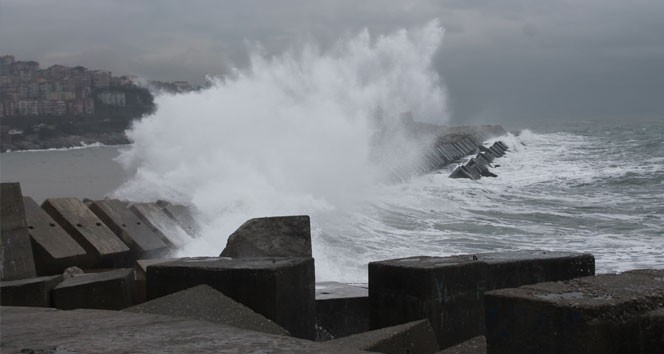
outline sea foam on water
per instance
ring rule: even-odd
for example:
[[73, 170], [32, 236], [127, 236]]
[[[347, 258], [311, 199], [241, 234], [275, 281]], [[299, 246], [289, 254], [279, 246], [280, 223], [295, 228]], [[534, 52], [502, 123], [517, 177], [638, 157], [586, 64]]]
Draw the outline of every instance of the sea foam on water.
[[441, 44], [444, 31], [435, 19], [423, 27], [374, 37], [367, 30], [340, 40], [328, 49], [310, 43], [271, 58], [254, 52], [247, 68], [235, 70], [232, 75], [210, 79], [211, 86], [199, 92], [160, 95], [156, 98], [157, 112], [133, 125], [127, 133], [133, 144], [121, 153], [119, 160], [127, 170], [136, 172], [113, 195], [118, 198], [145, 201], [161, 199], [192, 206], [203, 224], [202, 238], [181, 250], [182, 255], [217, 255], [223, 249], [228, 235], [249, 218], [275, 215], [310, 214], [316, 231], [324, 227], [316, 216], [335, 212], [371, 197], [371, 186], [385, 181], [392, 168], [383, 162], [417, 157], [420, 143], [413, 141], [400, 131], [402, 115], [407, 111], [419, 120], [441, 123], [447, 119], [445, 91], [431, 63]]

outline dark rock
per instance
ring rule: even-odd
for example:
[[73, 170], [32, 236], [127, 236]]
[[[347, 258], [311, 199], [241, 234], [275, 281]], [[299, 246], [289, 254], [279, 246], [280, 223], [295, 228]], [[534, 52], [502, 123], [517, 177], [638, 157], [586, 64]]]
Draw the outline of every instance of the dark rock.
[[641, 353], [656, 353], [664, 348], [664, 307], [659, 308], [659, 309], [651, 311], [641, 316], [638, 321], [639, 323], [638, 331], [639, 335], [639, 348]]
[[52, 307], [51, 296], [51, 290], [64, 279], [60, 274], [54, 276], [50, 276], [17, 280], [0, 282], [0, 302], [2, 306], [19, 306], [42, 307]]
[[365, 332], [369, 330], [369, 304], [368, 291], [367, 287], [339, 283], [337, 282], [321, 282], [316, 284], [316, 320], [317, 340], [326, 340], [343, 337], [359, 333]]
[[568, 252], [516, 251], [445, 257], [414, 257], [369, 263], [370, 322], [372, 328], [379, 328], [424, 318], [428, 318], [437, 335], [438, 341], [443, 349], [484, 333], [483, 292], [504, 287], [511, 287], [543, 281], [561, 280], [594, 274], [594, 259], [592, 255]]
[[134, 275], [132, 269], [117, 269], [117, 270], [95, 273], [88, 273], [65, 279], [53, 289], [52, 294], [54, 307], [61, 309], [68, 310], [81, 308], [94, 309], [120, 310], [134, 305]]
[[35, 352], [70, 353], [195, 353], [200, 354], [269, 352], [274, 353], [303, 353], [336, 354], [341, 352], [351, 354], [364, 352], [347, 348], [330, 347], [324, 344], [285, 336], [280, 336], [246, 330], [217, 323], [158, 315], [144, 314], [117, 311], [87, 310], [62, 311], [51, 309], [16, 307], [1, 307], [0, 310], [3, 353]]
[[446, 349], [437, 353], [438, 354], [487, 354], [486, 339], [484, 336], [478, 336], [454, 346]]
[[295, 337], [313, 339], [315, 335], [314, 263], [312, 258], [240, 258], [236, 259], [226, 258], [203, 257], [199, 258], [185, 258], [177, 261], [148, 266], [147, 271], [147, 298], [152, 299], [202, 284], [206, 284], [248, 307], [278, 324], [287, 330]]
[[159, 257], [165, 255], [168, 251], [168, 245], [162, 240], [165, 236], [158, 231], [150, 227], [143, 222], [132, 212], [127, 207], [124, 203], [116, 199], [107, 199], [93, 202], [90, 206], [90, 210], [110, 228], [131, 250], [131, 258], [134, 259]]
[[81, 275], [85, 274], [85, 273], [81, 268], [74, 266], [70, 267], [69, 267], [64, 270], [62, 276], [65, 278], [70, 278]]
[[181, 228], [177, 222], [164, 213], [164, 211], [159, 206], [154, 203], [138, 203], [132, 205], [129, 209], [133, 212], [154, 231], [165, 237], [162, 240], [168, 245], [174, 247], [182, 247], [193, 239], [188, 235], [186, 231]]
[[652, 273], [639, 273], [607, 274], [591, 277], [586, 277], [563, 282], [553, 282], [524, 286], [514, 289], [505, 289], [492, 291], [485, 294], [487, 348], [489, 353], [600, 353], [604, 354], [621, 353], [651, 353], [640, 349], [641, 338], [639, 324], [642, 316], [653, 310], [661, 308], [664, 301], [664, 270], [659, 270]]
[[26, 222], [21, 188], [19, 183], [0, 183], [0, 236], [1, 240], [0, 245], [0, 278], [2, 281], [32, 278], [36, 276], [35, 265]]
[[182, 317], [219, 323], [254, 331], [279, 335], [289, 335], [288, 331], [269, 320], [207, 285], [200, 285], [158, 298], [145, 303], [128, 308], [123, 311], [156, 314]]
[[310, 224], [309, 215], [296, 216], [270, 217], [250, 219], [229, 236], [226, 247], [220, 256], [227, 257], [312, 257]]
[[90, 265], [109, 266], [113, 267], [126, 265], [129, 249], [95, 214], [90, 211], [86, 205], [76, 198], [48, 198], [42, 205], [42, 207], [86, 252], [86, 265]]
[[86, 253], [84, 249], [48, 214], [30, 197], [23, 198], [28, 229], [34, 257], [36, 271], [38, 275], [51, 275], [61, 273], [68, 267], [76, 265], [85, 265]]
[[376, 330], [333, 340], [326, 342], [329, 346], [343, 348], [350, 348], [374, 352], [390, 354], [400, 354], [419, 353], [424, 354], [435, 353], [439, 348], [434, 331], [427, 320], [421, 320], [390, 327]]

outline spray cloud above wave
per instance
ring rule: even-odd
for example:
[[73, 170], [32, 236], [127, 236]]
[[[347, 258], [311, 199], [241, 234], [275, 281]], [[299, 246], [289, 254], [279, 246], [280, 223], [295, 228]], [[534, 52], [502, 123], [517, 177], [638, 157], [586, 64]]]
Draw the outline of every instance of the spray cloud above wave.
[[[340, 40], [332, 47], [323, 49], [311, 43], [273, 57], [264, 57], [257, 51], [251, 54], [250, 65], [245, 69], [237, 69], [231, 77], [211, 78], [211, 86], [201, 92], [158, 96], [156, 113], [137, 122], [127, 134], [134, 143], [118, 157], [124, 167], [136, 173], [114, 193], [115, 197], [130, 200], [166, 200], [193, 206], [204, 226], [200, 243], [182, 251], [186, 255], [218, 254], [225, 244], [226, 237], [238, 226], [251, 217], [310, 213], [315, 224], [315, 214], [328, 212], [365, 197], [372, 185], [383, 180], [388, 169], [377, 162], [376, 155], [415, 156], [417, 144], [398, 132], [402, 115], [407, 111], [418, 120], [443, 122], [446, 118], [445, 92], [436, 71], [432, 69], [432, 61], [441, 44], [444, 31], [436, 19], [421, 28], [399, 31], [373, 38], [367, 30]], [[387, 135], [390, 139], [376, 139]]]

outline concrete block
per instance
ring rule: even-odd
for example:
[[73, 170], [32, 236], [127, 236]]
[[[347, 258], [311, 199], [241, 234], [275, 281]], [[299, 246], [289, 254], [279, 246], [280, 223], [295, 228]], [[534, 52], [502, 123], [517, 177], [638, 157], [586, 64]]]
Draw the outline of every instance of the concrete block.
[[639, 328], [638, 326], [639, 333], [638, 337], [639, 341], [639, 346], [640, 353], [656, 353], [664, 348], [664, 307], [646, 313], [639, 318]]
[[124, 310], [128, 312], [145, 313], [182, 317], [220, 323], [254, 331], [279, 335], [289, 335], [289, 332], [268, 319], [256, 313], [247, 307], [233, 300], [207, 285], [200, 285], [158, 298], [145, 303], [128, 308]]
[[42, 208], [86, 251], [86, 263], [91, 265], [116, 267], [126, 265], [129, 248], [84, 204], [79, 200], [75, 198], [49, 198], [42, 204]]
[[586, 353], [590, 354], [645, 353], [640, 350], [641, 337], [638, 324], [642, 315], [661, 307], [664, 302], [664, 270], [659, 270], [657, 274], [638, 273], [606, 274], [593, 277], [585, 277], [562, 282], [548, 282], [514, 288], [491, 291], [485, 294], [486, 322], [486, 333], [488, 353]]
[[0, 262], [0, 280], [15, 280], [19, 279], [32, 278], [36, 276], [33, 254], [30, 242], [25, 216], [22, 193], [19, 183], [0, 183]]
[[273, 321], [287, 330], [295, 337], [310, 339], [314, 339], [315, 309], [314, 280], [315, 276], [313, 258], [244, 258], [202, 257], [200, 258], [185, 258], [177, 261], [148, 266], [147, 271], [147, 296], [149, 300], [198, 285], [206, 284]]
[[51, 290], [64, 279], [62, 275], [42, 277], [0, 282], [0, 304], [3, 306], [19, 306], [42, 307], [52, 307], [51, 294]]
[[124, 203], [116, 199], [107, 199], [93, 202], [89, 207], [91, 211], [111, 229], [115, 235], [119, 237], [130, 249], [131, 259], [154, 258], [165, 255], [168, 251], [168, 245], [162, 240], [165, 236], [158, 230], [155, 230], [143, 222], [132, 212], [128, 208]]
[[137, 260], [134, 267], [135, 281], [135, 290], [136, 288], [135, 299], [137, 304], [144, 303], [147, 299], [146, 289], [147, 269], [148, 266], [158, 264], [165, 263], [177, 260], [180, 258], [165, 258], [163, 259], [147, 259]]
[[487, 354], [486, 342], [486, 338], [483, 336], [479, 336], [456, 345], [436, 353], [437, 354]]
[[[188, 353], [206, 354], [227, 353], [298, 353], [339, 354], [339, 348], [295, 338], [251, 331], [208, 321], [177, 318], [160, 315], [144, 314], [116, 311], [82, 309], [71, 311], [62, 311], [53, 309], [18, 307], [0, 307], [2, 342], [2, 352], [13, 353]], [[366, 353], [358, 350], [344, 349], [343, 354]]]
[[54, 308], [68, 310], [81, 308], [94, 309], [120, 310], [135, 305], [134, 296], [134, 275], [132, 269], [119, 269], [97, 273], [88, 273], [65, 279], [52, 290]]
[[315, 284], [316, 298], [316, 339], [320, 341], [343, 337], [364, 332], [369, 331], [369, 309], [368, 286], [361, 286], [346, 284], [335, 282], [320, 282]]
[[427, 320], [422, 320], [376, 330], [333, 340], [324, 342], [332, 347], [338, 347], [341, 354], [345, 348], [354, 349], [390, 354], [396, 354], [419, 353], [424, 354], [435, 353], [439, 348], [434, 331]]
[[308, 215], [294, 216], [269, 217], [250, 219], [229, 236], [226, 247], [219, 256], [225, 257], [312, 257], [311, 243], [310, 220]]
[[87, 266], [86, 261], [86, 252], [63, 228], [30, 197], [23, 197], [26, 219], [32, 247], [37, 275], [47, 275], [60, 274], [67, 268], [73, 266]]
[[132, 205], [129, 209], [133, 212], [145, 223], [149, 225], [152, 229], [157, 230], [165, 237], [162, 240], [170, 246], [180, 248], [192, 240], [185, 230], [183, 230], [175, 220], [166, 215], [162, 209], [154, 203], [138, 203]]
[[483, 292], [497, 288], [518, 286], [540, 281], [549, 281], [567, 279], [594, 274], [594, 259], [592, 255], [568, 252], [518, 251], [444, 257], [414, 257], [369, 263], [370, 322], [372, 328], [379, 328], [424, 318], [428, 318], [437, 335], [438, 341], [443, 349], [484, 333]]
[[167, 204], [162, 207], [162, 209], [168, 216], [177, 221], [184, 231], [186, 231], [189, 235], [193, 237], [197, 237], [200, 231], [199, 225], [198, 224], [191, 212], [186, 206], [173, 204]]

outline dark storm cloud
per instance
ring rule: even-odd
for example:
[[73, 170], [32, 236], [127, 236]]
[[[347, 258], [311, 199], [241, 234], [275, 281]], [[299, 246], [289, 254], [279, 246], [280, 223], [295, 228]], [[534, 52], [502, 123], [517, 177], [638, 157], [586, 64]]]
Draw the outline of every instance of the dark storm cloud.
[[511, 119], [549, 119], [561, 117], [664, 114], [664, 20], [664, 2], [643, 0], [627, 2], [618, 0], [555, 1], [487, 0], [414, 1], [392, 0], [349, 1], [345, 0], [226, 1], [39, 0], [1, 0], [0, 5], [0, 53], [13, 53], [20, 59], [37, 59], [43, 66], [55, 64], [78, 65], [111, 70], [116, 74], [132, 73], [153, 79], [202, 81], [204, 75], [226, 73], [230, 67], [246, 65], [246, 43], [260, 42], [268, 53], [276, 53], [298, 42], [313, 38], [325, 44], [366, 27], [374, 33], [385, 33], [397, 28], [414, 26], [438, 17], [446, 29], [445, 43], [436, 60], [437, 68], [448, 87], [455, 121], [505, 121]]

